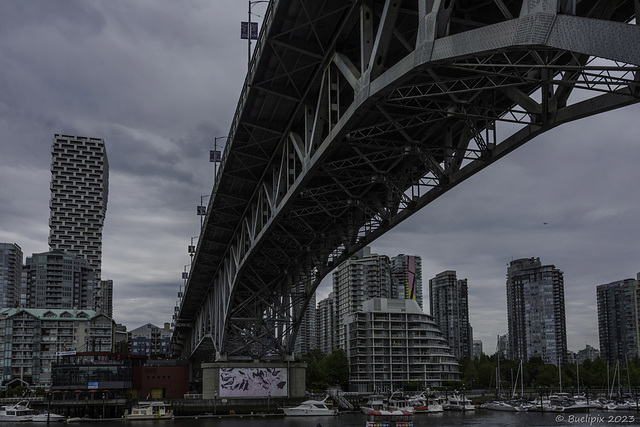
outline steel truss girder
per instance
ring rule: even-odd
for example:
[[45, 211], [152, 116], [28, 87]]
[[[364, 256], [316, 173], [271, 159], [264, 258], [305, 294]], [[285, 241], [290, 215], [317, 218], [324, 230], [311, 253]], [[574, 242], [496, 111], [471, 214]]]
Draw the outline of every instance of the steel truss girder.
[[302, 316], [321, 279], [343, 260], [466, 179], [533, 138], [561, 124], [639, 102], [640, 28], [630, 23], [638, 10], [638, 1], [556, 0], [499, 0], [473, 1], [409, 0], [399, 1], [277, 0], [271, 5], [234, 121], [182, 303], [173, 343], [189, 356], [201, 360], [216, 358], [289, 358]]

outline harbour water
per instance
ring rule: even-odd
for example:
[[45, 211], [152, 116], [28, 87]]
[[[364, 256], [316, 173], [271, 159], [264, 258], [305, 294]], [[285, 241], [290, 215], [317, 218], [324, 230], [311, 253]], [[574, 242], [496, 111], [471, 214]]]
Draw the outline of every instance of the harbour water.
[[[580, 414], [537, 413], [538, 412], [519, 413], [479, 410], [475, 412], [447, 412], [436, 414], [417, 414], [414, 419], [414, 427], [466, 427], [489, 426], [501, 427], [594, 426], [617, 426], [640, 425], [640, 413], [621, 411], [602, 411]], [[121, 427], [365, 427], [367, 417], [360, 413], [349, 413], [331, 417], [296, 417], [274, 416], [260, 417], [238, 416], [217, 418], [212, 417], [184, 418], [177, 417], [171, 420], [138, 420], [134, 421], [120, 420], [89, 421], [69, 424], [78, 426]], [[1, 427], [25, 427], [46, 426], [46, 424], [26, 422], [18, 423], [2, 422]], [[52, 426], [67, 425], [59, 423], [51, 423]]]

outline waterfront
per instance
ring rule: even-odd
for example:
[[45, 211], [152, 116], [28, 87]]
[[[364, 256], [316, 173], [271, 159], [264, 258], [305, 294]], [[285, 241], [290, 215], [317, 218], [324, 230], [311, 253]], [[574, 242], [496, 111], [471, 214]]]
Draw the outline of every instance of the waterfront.
[[[419, 414], [414, 417], [414, 427], [472, 427], [476, 426], [519, 427], [576, 426], [613, 426], [640, 425], [640, 413], [621, 411], [594, 411], [588, 414], [530, 413], [516, 413], [479, 410], [475, 412], [447, 412], [436, 414]], [[71, 424], [80, 426], [95, 425], [102, 427], [233, 427], [365, 427], [366, 417], [360, 413], [348, 413], [333, 417], [307, 417], [261, 416], [204, 417], [178, 417], [172, 420], [131, 421], [127, 420], [93, 420]], [[3, 422], [1, 427], [14, 427], [41, 426], [44, 424], [28, 422], [16, 423]], [[51, 425], [63, 425], [58, 422]]]

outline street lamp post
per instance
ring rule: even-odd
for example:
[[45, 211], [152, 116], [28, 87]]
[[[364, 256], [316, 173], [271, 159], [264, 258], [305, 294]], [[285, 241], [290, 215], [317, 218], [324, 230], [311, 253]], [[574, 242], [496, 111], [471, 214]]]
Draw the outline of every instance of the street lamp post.
[[202, 195], [200, 198], [200, 205], [198, 206], [197, 213], [200, 217], [201, 227], [202, 229], [203, 224], [203, 220], [207, 210], [205, 206], [204, 205], [204, 199], [208, 197], [210, 197], [210, 195]]
[[248, 3], [248, 19], [247, 28], [248, 50], [248, 71], [249, 73], [251, 62], [251, 6], [256, 4], [263, 3], [270, 3], [270, 0], [259, 0], [255, 1], [250, 0]]
[[47, 426], [50, 422], [50, 406], [52, 397], [52, 393], [50, 389], [47, 393], [47, 421], [46, 419]]
[[214, 162], [214, 170], [213, 181], [213, 185], [215, 185], [215, 181], [217, 176], [217, 163], [221, 161], [221, 154], [218, 153], [217, 146], [217, 141], [219, 140], [226, 139], [230, 138], [227, 136], [218, 136], [214, 137], [214, 145], [213, 156], [210, 160]]
[[188, 247], [188, 252], [191, 258], [191, 264], [193, 264], [193, 257], [196, 251], [196, 249], [194, 243], [194, 238], [196, 239], [200, 237], [198, 236], [194, 236], [192, 237], [191, 238], [191, 242], [189, 246]]

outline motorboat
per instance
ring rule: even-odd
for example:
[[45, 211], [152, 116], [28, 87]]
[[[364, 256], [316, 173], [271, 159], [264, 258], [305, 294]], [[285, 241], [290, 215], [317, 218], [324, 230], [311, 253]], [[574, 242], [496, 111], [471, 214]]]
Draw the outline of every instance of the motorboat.
[[525, 410], [522, 406], [510, 403], [511, 402], [496, 400], [496, 401], [487, 402], [481, 405], [481, 408], [490, 410], [510, 412], [524, 412]]
[[423, 392], [418, 395], [411, 397], [410, 400], [419, 402], [419, 404], [414, 406], [415, 413], [436, 413], [443, 412], [444, 409], [439, 398], [433, 393], [426, 391], [428, 392]]
[[429, 408], [427, 398], [424, 394], [421, 394], [409, 397], [409, 402], [413, 407], [414, 411], [413, 412], [417, 414], [420, 413], [429, 413]]
[[456, 393], [448, 397], [448, 409], [456, 411], [472, 411], [476, 409], [475, 405], [467, 398], [461, 394]]
[[550, 399], [544, 399], [542, 400], [538, 398], [534, 401], [532, 406], [528, 411], [539, 412], [573, 413], [584, 413], [589, 412], [590, 405], [585, 402], [577, 402], [572, 399], [560, 396], [551, 396]]
[[61, 422], [66, 420], [66, 417], [58, 414], [47, 412], [46, 411], [41, 413], [33, 415], [33, 417], [31, 421], [36, 422]]
[[168, 405], [161, 401], [151, 401], [147, 402], [140, 402], [132, 408], [131, 413], [125, 413], [124, 417], [127, 419], [169, 419], [174, 417], [173, 412]]
[[400, 410], [375, 410], [367, 413], [366, 427], [376, 427], [380, 426], [397, 427], [413, 427], [413, 421], [414, 413]]
[[613, 402], [609, 402], [609, 403], [605, 405], [605, 409], [610, 410], [632, 410], [637, 408], [637, 404], [630, 401], [617, 401]]
[[29, 401], [20, 401], [15, 404], [0, 407], [0, 421], [8, 421], [19, 422], [32, 421], [34, 412], [29, 406]]
[[387, 409], [385, 404], [383, 396], [375, 394], [370, 396], [369, 397], [364, 405], [361, 405], [361, 411], [365, 414], [369, 413], [370, 411]]
[[415, 411], [414, 405], [420, 405], [420, 403], [416, 401], [411, 401], [404, 396], [401, 392], [393, 392], [387, 401], [387, 409], [392, 411], [397, 410], [409, 412], [414, 413]]
[[329, 408], [327, 404], [327, 396], [323, 401], [318, 400], [308, 400], [303, 402], [298, 406], [286, 408], [282, 408], [286, 416], [328, 416], [337, 415], [338, 411], [337, 408]]

